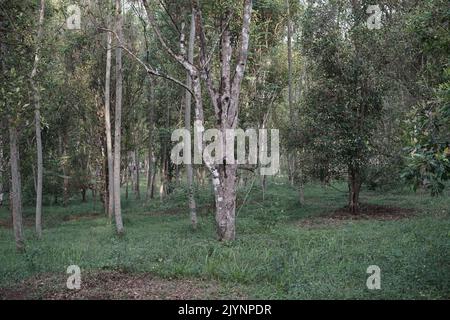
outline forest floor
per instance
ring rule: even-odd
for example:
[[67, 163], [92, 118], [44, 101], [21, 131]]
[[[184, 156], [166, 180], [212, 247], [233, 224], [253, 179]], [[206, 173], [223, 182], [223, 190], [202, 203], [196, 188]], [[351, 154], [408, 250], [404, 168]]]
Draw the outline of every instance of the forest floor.
[[[435, 198], [423, 193], [414, 193], [405, 190], [375, 191], [364, 190], [361, 199], [364, 204], [361, 215], [357, 217], [350, 215], [343, 209], [346, 202], [345, 184], [337, 183], [327, 187], [314, 184], [308, 185], [305, 191], [306, 205], [299, 206], [296, 190], [282, 181], [275, 180], [270, 183], [264, 200], [260, 188], [254, 185], [252, 189], [241, 189], [238, 196], [237, 239], [234, 243], [220, 243], [216, 240], [211, 192], [207, 190], [198, 191], [197, 198], [200, 207], [199, 228], [195, 231], [190, 227], [186, 199], [186, 190], [180, 187], [162, 203], [157, 199], [151, 201], [135, 200], [133, 195], [123, 201], [123, 211], [126, 234], [122, 237], [115, 236], [114, 227], [103, 214], [100, 203], [82, 203], [76, 198], [66, 207], [54, 205], [44, 207], [44, 231], [42, 240], [35, 239], [33, 228], [33, 209], [31, 205], [25, 208], [26, 253], [16, 254], [9, 214], [5, 207], [0, 208], [0, 299], [312, 299], [450, 299], [450, 194]], [[81, 267], [81, 289], [75, 292], [66, 288], [66, 268], [72, 264]], [[381, 290], [368, 290], [366, 284], [368, 276], [367, 267], [377, 265], [381, 270]]]

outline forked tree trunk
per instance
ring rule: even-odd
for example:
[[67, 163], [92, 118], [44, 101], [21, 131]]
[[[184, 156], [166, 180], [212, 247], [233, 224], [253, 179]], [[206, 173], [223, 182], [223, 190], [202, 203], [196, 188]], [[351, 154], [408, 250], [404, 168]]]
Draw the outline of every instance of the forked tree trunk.
[[40, 58], [39, 54], [43, 33], [43, 29], [45, 6], [45, 0], [41, 0], [40, 4], [39, 17], [38, 30], [36, 42], [36, 51], [35, 51], [33, 68], [31, 73], [30, 80], [31, 87], [33, 91], [33, 96], [35, 111], [35, 134], [36, 140], [37, 162], [36, 192], [36, 203], [35, 222], [36, 234], [39, 239], [42, 235], [42, 204], [43, 182], [43, 154], [42, 145], [41, 126], [40, 103], [40, 92], [35, 80], [35, 77], [37, 73], [38, 65]]
[[[226, 138], [225, 130], [236, 128], [238, 124], [239, 102], [240, 91], [248, 56], [248, 52], [252, 6], [252, 0], [243, 0], [243, 21], [240, 39], [240, 46], [238, 50], [235, 68], [233, 74], [231, 65], [233, 56], [233, 52], [229, 22], [232, 16], [231, 12], [224, 12], [221, 19], [220, 80], [220, 87], [215, 89], [213, 75], [210, 69], [212, 60], [208, 57], [209, 51], [206, 47], [206, 42], [201, 12], [198, 1], [192, 1], [192, 7], [196, 19], [196, 29], [200, 44], [200, 68], [191, 63], [182, 55], [176, 54], [170, 47], [157, 26], [153, 12], [147, 0], [142, 0], [149, 21], [159, 41], [166, 52], [189, 72], [191, 78], [193, 93], [195, 101], [195, 127], [197, 132], [204, 132], [204, 124], [203, 101], [200, 78], [201, 75], [207, 84], [217, 123], [217, 127]], [[212, 175], [216, 206], [216, 218], [219, 240], [235, 240], [236, 176], [236, 165], [227, 164], [226, 159], [218, 166], [207, 156], [204, 160], [205, 164]], [[203, 150], [203, 144], [200, 140], [195, 147], [201, 154]]]
[[114, 169], [112, 140], [111, 123], [111, 116], [110, 112], [111, 104], [111, 76], [112, 36], [108, 31], [107, 36], [107, 48], [106, 67], [105, 90], [105, 124], [106, 144], [107, 150], [108, 184], [108, 198], [107, 211], [110, 221], [112, 220], [112, 216], [114, 213]]
[[13, 223], [14, 233], [16, 245], [16, 249], [19, 251], [24, 251], [25, 247], [24, 242], [23, 226], [22, 217], [22, 196], [21, 185], [20, 162], [20, 158], [18, 144], [18, 133], [16, 125], [11, 120], [9, 125], [10, 145], [10, 153], [11, 175], [11, 203]]
[[[120, 184], [121, 150], [121, 128], [122, 106], [123, 77], [122, 62], [122, 48], [117, 45], [116, 52], [116, 90], [115, 113], [115, 124], [114, 155], [114, 211], [117, 233], [120, 235], [124, 233], [121, 209]], [[118, 36], [118, 41], [121, 45], [123, 42], [123, 32], [122, 28], [123, 22], [121, 0], [115, 0], [116, 10], [116, 32]]]

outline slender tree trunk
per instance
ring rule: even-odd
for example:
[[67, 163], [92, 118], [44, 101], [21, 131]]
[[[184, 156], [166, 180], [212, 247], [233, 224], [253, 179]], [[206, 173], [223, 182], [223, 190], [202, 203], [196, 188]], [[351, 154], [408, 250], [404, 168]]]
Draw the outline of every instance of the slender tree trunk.
[[163, 142], [163, 148], [161, 152], [160, 167], [160, 187], [159, 192], [161, 202], [167, 194], [167, 170], [166, 151], [165, 142]]
[[[290, 0], [286, 0], [287, 14], [287, 35], [288, 63], [288, 107], [291, 124], [291, 129], [293, 129], [295, 125], [293, 105], [293, 78], [292, 55], [292, 26], [290, 12]], [[291, 181], [291, 185], [294, 186], [295, 182], [296, 168], [296, 161], [295, 156], [292, 149], [290, 150], [288, 155], [289, 167], [289, 180]]]
[[125, 199], [128, 200], [129, 198], [129, 182], [130, 170], [128, 166], [125, 169], [125, 174], [124, 172], [125, 180]]
[[[123, 75], [122, 64], [122, 48], [117, 45], [116, 52], [116, 90], [115, 113], [115, 126], [114, 157], [114, 210], [117, 233], [120, 235], [124, 233], [121, 209], [120, 184], [121, 151], [121, 128], [122, 106]], [[122, 9], [120, 0], [115, 0], [116, 10], [116, 31], [121, 45], [123, 42], [123, 32], [122, 28], [123, 22]]]
[[43, 28], [45, 8], [45, 0], [41, 0], [40, 3], [39, 17], [38, 30], [36, 42], [36, 48], [33, 67], [30, 78], [30, 82], [33, 92], [33, 96], [35, 111], [35, 132], [37, 152], [37, 166], [36, 189], [36, 206], [35, 227], [38, 238], [41, 238], [42, 234], [42, 203], [43, 181], [43, 155], [42, 144], [40, 110], [40, 92], [35, 80], [35, 77], [37, 73], [38, 65], [40, 58], [39, 54], [43, 33]]
[[84, 203], [88, 202], [87, 201], [86, 194], [87, 193], [86, 188], [83, 187], [81, 191], [82, 201]]
[[[190, 215], [191, 223], [193, 228], [196, 229], [198, 221], [197, 217], [196, 208], [196, 203], [194, 193], [193, 167], [192, 163], [188, 163], [190, 164], [186, 164], [186, 168], [188, 191], [188, 196]], [[191, 19], [190, 34], [189, 38], [188, 51], [188, 61], [193, 64], [194, 55], [195, 35], [196, 37], [195, 26], [195, 16], [192, 12]], [[186, 91], [185, 100], [185, 128], [191, 133], [191, 96], [190, 92]], [[192, 82], [191, 77], [189, 73], [187, 73], [187, 87], [192, 89]]]
[[108, 190], [108, 199], [107, 210], [109, 219], [112, 220], [112, 216], [114, 212], [114, 173], [113, 150], [112, 143], [111, 120], [111, 116], [110, 112], [111, 104], [111, 72], [112, 40], [112, 36], [109, 31], [107, 34], [107, 48], [106, 67], [105, 90], [105, 119], [106, 141], [107, 152]]
[[127, 168], [130, 175], [131, 181], [131, 187], [132, 191], [136, 194], [136, 165], [135, 152], [133, 151], [129, 151], [127, 155]]
[[136, 183], [135, 187], [136, 197], [137, 200], [140, 200], [140, 167], [139, 152], [137, 148], [136, 148], [134, 152], [135, 156], [134, 154], [135, 163]]
[[66, 135], [68, 135], [64, 132], [59, 135], [59, 152], [61, 159], [61, 167], [63, 174], [63, 207], [67, 206], [68, 202], [69, 194], [69, 182], [67, 168], [67, 155], [66, 151], [67, 147], [66, 148], [67, 140]]
[[153, 147], [154, 145], [154, 139], [153, 135], [154, 129], [154, 105], [155, 107], [154, 98], [154, 81], [151, 79], [149, 79], [149, 84], [150, 84], [149, 88], [148, 99], [149, 108], [148, 117], [148, 130], [149, 134], [148, 139], [149, 139], [148, 146], [148, 165], [147, 188], [147, 200], [153, 199], [154, 195], [154, 191], [155, 169], [155, 159]]
[[362, 183], [360, 171], [358, 167], [359, 166], [350, 165], [349, 168], [349, 207], [350, 213], [355, 215], [359, 214], [360, 208], [359, 198], [360, 194], [361, 186]]
[[294, 120], [293, 99], [293, 79], [292, 56], [292, 26], [290, 14], [290, 0], [286, 0], [287, 12], [288, 16], [287, 23], [287, 31], [288, 33], [287, 37], [288, 55], [288, 99], [289, 109], [291, 124], [294, 124]]
[[24, 242], [23, 226], [22, 217], [22, 196], [21, 185], [20, 162], [20, 158], [18, 142], [18, 133], [16, 125], [11, 120], [10, 122], [9, 132], [10, 136], [10, 153], [11, 175], [11, 204], [13, 221], [13, 225], [16, 245], [16, 249], [19, 251], [24, 251], [25, 247]]

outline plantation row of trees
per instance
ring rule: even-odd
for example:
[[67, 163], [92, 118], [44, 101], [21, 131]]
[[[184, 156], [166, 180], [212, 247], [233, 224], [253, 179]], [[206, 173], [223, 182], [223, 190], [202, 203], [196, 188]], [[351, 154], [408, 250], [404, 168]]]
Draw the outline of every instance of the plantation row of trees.
[[[236, 193], [238, 181], [258, 172], [258, 166], [239, 167], [224, 161], [218, 165], [206, 159], [203, 166], [176, 166], [170, 160], [172, 130], [180, 128], [216, 128], [222, 131], [237, 128], [277, 128], [281, 130], [282, 172], [298, 190], [300, 205], [304, 202], [303, 187], [308, 181], [317, 180], [327, 183], [334, 179], [347, 179], [349, 188], [349, 211], [359, 213], [359, 195], [363, 182], [374, 188], [386, 188], [401, 181], [437, 195], [443, 190], [450, 171], [450, 71], [448, 50], [450, 43], [448, 2], [444, 0], [405, 1], [378, 0], [382, 28], [369, 28], [367, 22], [372, 15], [366, 11], [373, 1], [341, 0], [222, 0], [100, 1], [32, 0], [14, 1], [0, 0], [0, 49], [1, 70], [0, 93], [0, 205], [8, 205], [12, 213], [17, 249], [23, 250], [22, 207], [24, 203], [36, 205], [36, 234], [42, 236], [43, 205], [53, 203], [67, 204], [77, 194], [86, 202], [88, 191], [103, 204], [106, 213], [115, 223], [118, 235], [124, 232], [121, 209], [121, 189], [131, 190], [135, 198], [161, 202], [176, 188], [186, 187], [186, 205], [194, 229], [197, 223], [195, 188], [209, 179], [214, 190], [218, 239], [235, 240]], [[78, 19], [77, 12], [66, 9], [74, 4], [80, 8], [80, 29], [73, 29], [66, 23]], [[261, 188], [265, 191], [267, 178], [261, 177]], [[146, 178], [147, 190], [141, 190], [140, 182]], [[202, 151], [203, 145], [193, 146]]]

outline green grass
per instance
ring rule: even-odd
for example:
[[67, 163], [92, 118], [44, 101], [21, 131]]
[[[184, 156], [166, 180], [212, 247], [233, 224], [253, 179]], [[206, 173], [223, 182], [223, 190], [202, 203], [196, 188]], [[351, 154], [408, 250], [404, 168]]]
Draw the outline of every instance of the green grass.
[[[296, 190], [280, 181], [271, 181], [264, 202], [256, 184], [243, 206], [241, 202], [248, 190], [240, 190], [237, 223], [237, 240], [232, 243], [220, 243], [216, 241], [213, 213], [208, 205], [212, 200], [209, 190], [200, 190], [197, 195], [199, 205], [203, 208], [197, 232], [190, 229], [185, 191], [181, 188], [162, 204], [158, 199], [150, 202], [130, 200], [122, 202], [126, 235], [121, 238], [115, 236], [113, 226], [102, 216], [67, 221], [66, 217], [94, 212], [92, 203], [82, 204], [75, 198], [68, 207], [45, 207], [45, 228], [42, 241], [35, 240], [32, 226], [26, 228], [26, 253], [16, 254], [11, 230], [0, 226], [0, 287], [11, 286], [24, 279], [40, 273], [65, 273], [67, 266], [75, 264], [86, 270], [122, 270], [135, 273], [148, 272], [164, 278], [196, 278], [217, 281], [226, 288], [239, 287], [248, 298], [287, 299], [347, 299], [351, 298], [374, 299], [406, 299], [410, 298], [429, 299], [450, 298], [450, 198], [448, 194], [439, 198], [402, 191], [393, 191], [382, 194], [366, 191], [362, 194], [362, 202], [415, 209], [417, 214], [411, 218], [393, 221], [360, 220], [309, 228], [299, 226], [299, 220], [329, 213], [345, 205], [346, 197], [344, 184], [335, 184], [333, 188], [309, 184], [305, 190], [306, 206], [299, 207]], [[378, 265], [381, 269], [381, 290], [371, 291], [366, 288], [368, 265]], [[0, 212], [0, 219], [7, 219], [9, 213], [3, 207]], [[33, 207], [24, 210], [28, 219], [32, 221]], [[97, 203], [97, 213], [103, 211]]]

